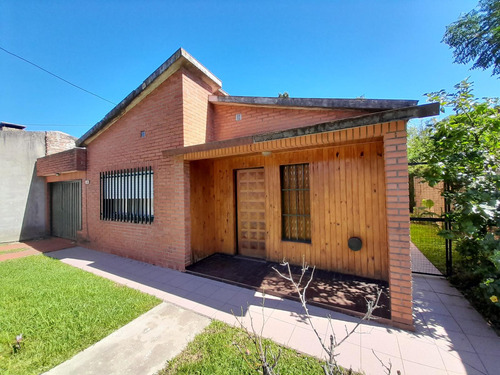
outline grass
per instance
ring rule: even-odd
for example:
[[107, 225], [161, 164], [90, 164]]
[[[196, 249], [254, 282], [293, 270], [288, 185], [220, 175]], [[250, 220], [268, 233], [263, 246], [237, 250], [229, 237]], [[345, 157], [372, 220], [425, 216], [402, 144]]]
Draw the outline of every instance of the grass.
[[[160, 300], [67, 265], [58, 261], [41, 255], [0, 262], [0, 374], [39, 374], [66, 360], [158, 304]], [[15, 354], [13, 347], [16, 336], [22, 333], [23, 337], [22, 348]]]
[[[446, 274], [446, 260], [445, 239], [437, 234], [440, 230], [439, 226], [434, 223], [424, 223], [424, 224], [412, 222], [410, 226], [410, 230], [411, 240], [416, 246], [427, 258], [441, 273]], [[459, 255], [456, 251], [452, 251], [452, 259], [454, 260], [458, 259]]]
[[[221, 375], [244, 374], [252, 374], [256, 372], [251, 367], [257, 368], [258, 364], [253, 353], [255, 353], [253, 344], [242, 329], [232, 327], [219, 321], [214, 321], [189, 344], [183, 352], [169, 362], [167, 366], [156, 375], [207, 374]], [[277, 370], [283, 374], [323, 374], [320, 361], [313, 357], [301, 354], [291, 349], [280, 346], [269, 339], [264, 342], [271, 347], [276, 354], [281, 347], [282, 352]], [[241, 347], [250, 350], [243, 355], [233, 343], [238, 343]]]
[[0, 246], [0, 254], [4, 254], [15, 253], [24, 251], [29, 250], [26, 248], [22, 248], [6, 249], [2, 249]]

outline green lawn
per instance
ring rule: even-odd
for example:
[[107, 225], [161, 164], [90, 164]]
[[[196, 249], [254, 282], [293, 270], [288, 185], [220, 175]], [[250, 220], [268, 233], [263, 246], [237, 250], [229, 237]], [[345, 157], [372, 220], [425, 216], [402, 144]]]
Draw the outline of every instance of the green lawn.
[[[259, 366], [252, 354], [242, 355], [233, 343], [239, 343], [242, 348], [249, 349], [250, 353], [254, 353], [253, 345], [242, 330], [214, 320], [207, 328], [192, 341], [182, 353], [172, 360], [168, 364], [158, 375], [189, 374], [212, 374], [216, 375], [251, 374], [255, 373], [249, 366]], [[319, 360], [287, 348], [281, 347], [282, 353], [278, 368], [280, 374], [324, 374]], [[269, 340], [265, 340], [266, 344], [270, 345], [276, 354], [278, 345]]]
[[[418, 223], [412, 222], [410, 228], [411, 240], [423, 254], [427, 257], [430, 262], [444, 274], [446, 274], [446, 260], [445, 239], [437, 234], [441, 229], [434, 223]], [[456, 251], [452, 251], [452, 259], [457, 260], [459, 255]]]
[[[122, 286], [44, 256], [32, 256], [23, 258], [0, 262], [0, 374], [39, 374], [66, 360], [160, 303], [159, 299]], [[18, 334], [23, 334], [22, 348], [15, 353], [12, 347]]]

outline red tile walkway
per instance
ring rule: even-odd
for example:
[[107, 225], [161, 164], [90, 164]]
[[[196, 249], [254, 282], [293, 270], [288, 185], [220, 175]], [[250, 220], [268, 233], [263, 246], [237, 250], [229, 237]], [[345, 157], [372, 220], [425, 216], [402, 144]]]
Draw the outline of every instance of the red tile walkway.
[[[67, 239], [52, 237], [46, 239], [0, 244], [0, 262], [6, 260], [19, 258], [59, 250], [70, 248], [76, 246], [75, 242]], [[3, 252], [16, 249], [22, 249], [24, 250], [8, 253]]]

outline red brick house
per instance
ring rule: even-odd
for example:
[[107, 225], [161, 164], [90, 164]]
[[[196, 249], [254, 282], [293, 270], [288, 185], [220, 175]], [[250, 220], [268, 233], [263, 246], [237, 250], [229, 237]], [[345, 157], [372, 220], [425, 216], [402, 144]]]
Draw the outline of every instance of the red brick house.
[[[303, 258], [319, 268], [389, 281], [390, 286], [392, 321], [398, 326], [412, 327], [411, 271], [409, 245], [408, 178], [406, 152], [406, 124], [409, 119], [438, 114], [438, 104], [418, 105], [416, 101], [400, 100], [271, 98], [230, 96], [221, 89], [222, 82], [185, 51], [180, 49], [163, 64], [98, 123], [77, 141], [79, 148], [38, 159], [37, 173], [54, 187], [64, 181], [74, 181], [73, 192], [81, 195], [81, 216], [64, 222], [74, 222], [73, 236], [84, 246], [179, 270], [215, 252], [243, 255], [277, 261], [284, 259], [300, 264]], [[350, 250], [349, 238], [362, 247], [359, 251]]]

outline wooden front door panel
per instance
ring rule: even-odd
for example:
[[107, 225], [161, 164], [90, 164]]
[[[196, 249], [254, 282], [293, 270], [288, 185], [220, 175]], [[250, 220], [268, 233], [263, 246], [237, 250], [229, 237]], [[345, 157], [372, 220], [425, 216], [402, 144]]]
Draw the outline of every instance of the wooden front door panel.
[[250, 169], [238, 170], [236, 175], [237, 213], [238, 245], [238, 254], [251, 257], [266, 258], [266, 243], [265, 198], [265, 189], [264, 168]]

